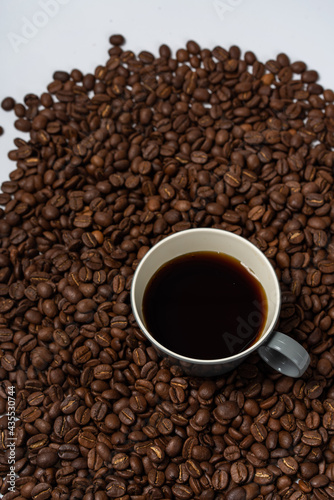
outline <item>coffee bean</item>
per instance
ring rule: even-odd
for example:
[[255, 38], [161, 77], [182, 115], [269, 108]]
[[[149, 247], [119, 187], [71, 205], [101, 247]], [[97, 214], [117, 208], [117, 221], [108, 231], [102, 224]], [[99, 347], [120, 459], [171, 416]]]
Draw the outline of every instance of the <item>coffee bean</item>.
[[301, 437], [302, 442], [305, 444], [312, 446], [320, 446], [322, 442], [322, 438], [320, 434], [317, 430], [312, 430], [310, 431], [304, 431]]
[[213, 397], [216, 390], [216, 384], [212, 381], [207, 381], [202, 383], [198, 389], [198, 393], [199, 397], [205, 400], [209, 400]]
[[176, 435], [171, 438], [168, 443], [165, 450], [166, 454], [170, 457], [174, 457], [178, 455], [182, 449], [183, 443], [182, 439], [178, 436]]
[[154, 469], [151, 469], [148, 473], [148, 480], [151, 485], [159, 488], [164, 485], [165, 479], [165, 475], [163, 471], [159, 471]]
[[130, 425], [134, 424], [135, 420], [135, 416], [134, 414], [130, 408], [125, 408], [120, 412], [119, 417], [121, 422], [126, 425]]
[[258, 468], [255, 473], [254, 480], [257, 484], [262, 485], [267, 485], [272, 483], [274, 479], [273, 475], [268, 469], [264, 468]]
[[245, 500], [246, 498], [246, 493], [243, 487], [239, 487], [237, 486], [228, 491], [227, 495], [226, 493], [226, 498], [229, 500]]
[[51, 467], [55, 465], [58, 461], [59, 460], [58, 456], [57, 451], [51, 448], [44, 447], [39, 450], [36, 460], [38, 466], [44, 468]]
[[69, 396], [65, 398], [63, 402], [61, 403], [60, 407], [63, 413], [67, 414], [74, 413], [77, 409], [79, 405], [79, 399], [77, 396], [73, 395], [74, 396]]
[[239, 412], [239, 410], [238, 406], [235, 402], [231, 401], [226, 401], [221, 404], [217, 406], [216, 410], [214, 412], [214, 416], [218, 422], [224, 421], [225, 419], [229, 420], [237, 416]]
[[10, 111], [14, 109], [15, 104], [15, 100], [14, 99], [10, 97], [7, 97], [2, 100], [1, 105], [2, 109], [6, 111]]
[[71, 444], [63, 444], [65, 445], [61, 445], [58, 449], [58, 455], [60, 459], [67, 460], [73, 460], [79, 456], [79, 449], [77, 445]]
[[110, 35], [109, 41], [111, 45], [120, 46], [124, 44], [125, 42], [124, 36], [116, 34], [111, 36]]
[[223, 470], [218, 470], [213, 474], [212, 479], [212, 485], [214, 489], [220, 491], [224, 490], [227, 486], [229, 481], [229, 478], [227, 472]]
[[188, 486], [184, 485], [180, 484], [182, 485], [175, 484], [172, 488], [173, 496], [174, 494], [175, 498], [185, 500], [189, 499], [193, 497], [193, 493], [192, 489]]
[[103, 364], [96, 366], [94, 369], [94, 377], [99, 380], [109, 380], [112, 376], [113, 371], [111, 366], [107, 364]]
[[334, 412], [332, 411], [328, 411], [330, 412], [326, 412], [323, 416], [323, 425], [325, 429], [329, 430], [333, 430], [334, 428]]
[[319, 469], [317, 464], [316, 463], [308, 462], [307, 461], [300, 464], [300, 472], [303, 478], [307, 480], [318, 474]]
[[79, 444], [84, 447], [90, 449], [94, 447], [95, 445], [96, 439], [94, 435], [90, 431], [86, 430], [84, 430], [79, 434], [78, 439]]
[[92, 419], [96, 421], [100, 421], [104, 420], [108, 410], [108, 408], [107, 404], [101, 401], [97, 401], [91, 408], [90, 411], [90, 415]]
[[51, 497], [52, 489], [51, 485], [47, 483], [42, 482], [33, 487], [31, 491], [31, 497], [35, 500], [45, 500]]
[[298, 469], [298, 462], [292, 457], [286, 457], [278, 460], [278, 465], [282, 472], [287, 475], [293, 475], [297, 473]]
[[243, 462], [239, 461], [236, 462], [235, 462], [231, 465], [231, 469], [230, 471], [232, 480], [236, 483], [239, 484], [246, 482], [248, 475], [248, 470], [246, 466]]
[[144, 366], [147, 360], [146, 355], [144, 350], [140, 348], [136, 348], [135, 350], [134, 348], [133, 354], [134, 362], [139, 366]]
[[129, 466], [129, 458], [126, 454], [122, 453], [117, 453], [119, 454], [114, 455], [111, 462], [114, 469], [117, 470], [124, 470], [128, 468]]
[[[251, 450], [254, 455], [261, 460], [264, 461], [268, 460], [269, 456], [269, 451], [265, 445], [261, 443], [256, 442], [251, 446]], [[268, 435], [266, 442], [266, 445], [272, 445], [267, 447], [271, 449], [272, 449], [276, 448], [277, 442], [277, 436], [273, 435], [274, 430], [273, 432], [272, 430]], [[272, 439], [267, 439], [270, 438], [275, 438], [273, 444], [271, 444]]]
[[251, 426], [250, 430], [252, 435], [256, 441], [261, 442], [265, 440], [267, 436], [267, 431], [264, 425], [260, 423], [253, 423]]
[[126, 482], [120, 478], [115, 477], [107, 484], [106, 488], [106, 492], [109, 497], [115, 498], [124, 496], [126, 492]]
[[320, 474], [319, 474], [315, 476], [310, 480], [310, 485], [314, 488], [322, 488], [328, 485], [329, 481], [329, 479], [326, 475]]
[[98, 442], [96, 445], [96, 450], [100, 457], [106, 462], [110, 462], [111, 456], [111, 452], [110, 448], [106, 444], [102, 442]]

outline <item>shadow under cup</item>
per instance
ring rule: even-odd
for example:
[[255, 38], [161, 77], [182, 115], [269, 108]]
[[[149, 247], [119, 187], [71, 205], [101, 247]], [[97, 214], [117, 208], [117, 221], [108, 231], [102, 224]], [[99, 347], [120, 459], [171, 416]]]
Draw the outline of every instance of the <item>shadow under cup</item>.
[[[154, 246], [144, 257], [139, 264], [133, 278], [131, 290], [131, 302], [133, 313], [140, 328], [161, 356], [168, 357], [174, 364], [179, 363], [187, 373], [199, 376], [213, 376], [227, 372], [235, 368], [252, 352], [260, 347], [269, 337], [277, 321], [280, 309], [280, 290], [278, 281], [274, 270], [270, 263], [261, 251], [246, 239], [224, 230], [207, 228], [185, 230], [167, 237]], [[146, 288], [151, 278], [160, 267], [177, 257], [194, 252], [215, 252], [227, 254], [240, 261], [257, 279], [263, 287], [267, 300], [267, 310], [266, 319], [260, 335], [251, 346], [243, 351], [226, 358], [208, 359], [197, 359], [184, 356], [170, 350], [156, 340], [151, 334], [146, 327], [143, 315], [143, 299]]]

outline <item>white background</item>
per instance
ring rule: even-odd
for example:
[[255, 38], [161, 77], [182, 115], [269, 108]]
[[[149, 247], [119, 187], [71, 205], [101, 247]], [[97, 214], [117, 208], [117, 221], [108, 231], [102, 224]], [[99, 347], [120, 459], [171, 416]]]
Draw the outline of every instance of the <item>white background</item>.
[[[322, 77], [320, 81], [325, 88], [334, 88], [334, 70], [333, 59], [334, 35], [333, 23], [334, 15], [334, 0], [328, 0], [17, 0], [0, 0], [0, 100], [9, 95], [21, 102], [26, 93], [43, 93], [55, 70], [70, 70], [76, 67], [85, 72], [94, 72], [95, 67], [108, 59], [108, 39], [111, 34], [122, 33], [127, 39], [126, 47], [136, 52], [145, 49], [157, 54], [160, 43], [167, 43], [174, 49], [184, 47], [187, 40], [194, 39], [203, 47], [212, 48], [218, 44], [228, 49], [231, 45], [239, 45], [243, 51], [253, 50], [261, 62], [275, 57], [279, 52], [286, 52], [292, 61], [304, 60], [310, 69], [317, 69]], [[7, 113], [0, 109], [0, 122], [6, 133], [0, 137], [0, 182], [7, 179], [10, 172], [16, 165], [8, 160], [7, 154], [13, 147], [13, 139], [18, 136], [29, 137], [14, 130], [13, 123], [16, 118], [13, 112]]]

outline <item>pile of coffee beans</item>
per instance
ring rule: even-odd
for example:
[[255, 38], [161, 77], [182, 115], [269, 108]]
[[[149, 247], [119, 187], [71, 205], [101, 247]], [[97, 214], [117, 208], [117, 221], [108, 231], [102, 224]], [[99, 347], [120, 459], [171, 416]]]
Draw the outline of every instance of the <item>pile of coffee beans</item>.
[[[285, 53], [262, 64], [250, 50], [242, 55], [238, 47], [203, 49], [193, 40], [172, 54], [168, 46], [160, 46], [159, 55], [122, 49], [124, 37], [117, 35], [110, 37], [109, 59], [87, 75], [78, 70], [55, 72], [45, 94], [26, 94], [23, 104], [6, 97], [1, 106], [16, 113], [16, 129], [30, 133], [29, 140], [15, 139], [16, 149], [8, 153], [16, 168], [2, 185], [0, 217], [0, 414], [6, 413], [8, 396], [14, 388], [16, 403], [16, 491], [8, 492], [10, 451], [6, 444], [10, 438], [6, 416], [0, 419], [0, 491], [5, 499], [168, 499], [235, 500], [324, 499], [334, 498], [334, 222], [333, 175], [334, 153], [334, 92], [317, 84], [318, 74], [303, 62], [292, 62]], [[211, 227], [229, 230], [250, 240], [269, 258], [280, 280], [283, 301], [278, 329], [299, 341], [310, 353], [311, 365], [301, 379], [293, 379], [270, 370], [255, 354], [233, 372], [214, 379], [189, 378], [179, 367], [161, 359], [145, 340], [131, 313], [129, 296], [133, 271], [150, 247], [169, 234], [193, 227]]]

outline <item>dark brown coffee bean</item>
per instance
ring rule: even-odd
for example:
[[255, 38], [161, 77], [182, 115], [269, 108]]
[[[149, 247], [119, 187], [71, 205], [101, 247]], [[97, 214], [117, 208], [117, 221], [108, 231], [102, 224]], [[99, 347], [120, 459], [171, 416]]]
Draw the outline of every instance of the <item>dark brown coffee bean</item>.
[[289, 475], [294, 475], [297, 473], [298, 469], [298, 462], [292, 457], [286, 457], [278, 460], [278, 466], [282, 471], [284, 474]]
[[45, 500], [51, 497], [52, 489], [51, 485], [47, 483], [42, 482], [33, 487], [31, 491], [31, 497], [35, 500]]
[[198, 462], [192, 459], [188, 459], [186, 462], [186, 467], [191, 477], [192, 476], [194, 478], [198, 478], [202, 476], [202, 472], [203, 472]]
[[214, 416], [218, 422], [224, 421], [225, 419], [229, 420], [237, 416], [240, 410], [236, 402], [230, 401], [226, 401], [221, 404], [217, 406], [216, 410], [214, 412]]
[[175, 498], [183, 500], [191, 499], [193, 496], [193, 492], [191, 488], [189, 486], [181, 484], [174, 484], [176, 485], [172, 486], [172, 491]]
[[224, 451], [224, 458], [229, 461], [231, 462], [239, 459], [240, 457], [240, 451], [238, 447], [233, 445], [231, 446], [227, 446]]
[[227, 472], [223, 470], [218, 470], [213, 474], [212, 479], [212, 485], [214, 489], [214, 490], [223, 491], [227, 487], [229, 480], [229, 478]]
[[96, 451], [101, 458], [106, 462], [110, 462], [111, 456], [111, 451], [109, 447], [104, 443], [102, 442], [98, 442], [96, 445]]
[[107, 404], [101, 401], [97, 401], [91, 408], [90, 411], [90, 415], [93, 420], [98, 421], [102, 421], [105, 417], [107, 413], [108, 409], [108, 408]]
[[36, 460], [38, 466], [44, 468], [51, 467], [55, 465], [58, 462], [59, 458], [56, 450], [50, 448], [44, 447], [46, 448], [41, 448], [38, 453]]
[[79, 405], [79, 397], [75, 395], [71, 396], [69, 396], [65, 398], [63, 402], [61, 403], [60, 407], [63, 413], [67, 414], [74, 413], [77, 409]]
[[71, 444], [67, 444], [61, 445], [58, 450], [58, 455], [60, 459], [67, 460], [73, 460], [79, 456], [79, 448], [77, 445]]
[[120, 46], [124, 44], [125, 42], [124, 36], [117, 34], [114, 35], [110, 36], [109, 40], [110, 44], [117, 46]]
[[84, 406], [79, 406], [74, 415], [75, 422], [81, 425], [85, 425], [88, 424], [91, 415], [90, 414], [90, 410]]
[[307, 430], [303, 432], [301, 439], [304, 444], [312, 446], [320, 446], [322, 442], [322, 438], [320, 434], [317, 430], [313, 430], [309, 431]]
[[119, 418], [122, 423], [126, 425], [132, 425], [134, 424], [136, 419], [134, 414], [130, 408], [123, 408], [119, 414]]
[[129, 466], [129, 458], [126, 454], [122, 453], [117, 453], [119, 454], [114, 455], [112, 459], [112, 465], [115, 470], [120, 470], [120, 471], [128, 468]]
[[261, 442], [265, 440], [267, 436], [267, 431], [264, 425], [260, 423], [254, 423], [253, 425], [252, 423], [250, 430], [253, 436], [256, 441]]
[[155, 470], [156, 469], [151, 469], [148, 473], [148, 480], [150, 485], [160, 488], [164, 484], [165, 480], [165, 475], [163, 471]]
[[90, 431], [84, 430], [79, 434], [78, 439], [79, 444], [84, 447], [90, 449], [94, 447], [96, 442], [96, 437]]
[[308, 462], [304, 462], [300, 464], [300, 472], [303, 478], [307, 480], [318, 474], [319, 470], [318, 466], [316, 463]]
[[239, 461], [236, 462], [235, 462], [231, 465], [231, 469], [230, 471], [232, 480], [236, 483], [239, 484], [246, 482], [248, 475], [248, 470], [246, 466], [243, 462]]
[[246, 498], [246, 493], [242, 486], [241, 488], [237, 486], [228, 491], [226, 497], [229, 500], [245, 500]]
[[258, 468], [255, 473], [254, 480], [257, 484], [262, 485], [267, 485], [272, 483], [274, 479], [273, 475], [268, 469], [264, 468]]
[[[253, 445], [252, 443], [251, 449], [252, 453], [258, 458], [263, 461], [266, 461], [269, 457], [269, 452], [265, 445], [261, 443], [257, 442], [256, 441]], [[267, 444], [267, 439], [270, 445], [272, 440], [268, 438], [274, 437], [277, 437], [272, 435], [273, 431], [269, 433], [267, 438], [266, 443]], [[270, 446], [271, 449], [275, 448], [277, 443], [277, 438], [275, 438], [272, 446]]]
[[168, 456], [173, 457], [179, 455], [182, 449], [183, 443], [182, 439], [178, 436], [176, 435], [171, 438], [166, 447], [165, 451]]
[[106, 488], [106, 492], [108, 496], [109, 497], [114, 498], [123, 497], [126, 492], [126, 483], [123, 479], [115, 477], [107, 484]]
[[135, 348], [133, 352], [133, 359], [137, 366], [144, 366], [146, 362], [147, 358], [145, 352], [142, 348]]
[[152, 462], [159, 463], [163, 461], [165, 456], [165, 454], [163, 450], [160, 446], [153, 445], [149, 447], [147, 451], [147, 455], [150, 459]]
[[15, 104], [15, 100], [14, 99], [10, 97], [7, 97], [2, 100], [1, 105], [2, 109], [6, 111], [10, 111], [14, 109]]
[[322, 488], [328, 485], [329, 481], [329, 479], [326, 475], [320, 474], [319, 474], [315, 476], [310, 480], [310, 485], [314, 488]]
[[112, 376], [113, 370], [111, 366], [107, 364], [103, 364], [96, 366], [94, 369], [94, 377], [99, 380], [109, 380]]

